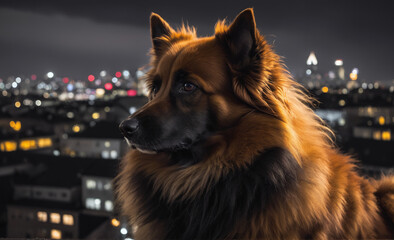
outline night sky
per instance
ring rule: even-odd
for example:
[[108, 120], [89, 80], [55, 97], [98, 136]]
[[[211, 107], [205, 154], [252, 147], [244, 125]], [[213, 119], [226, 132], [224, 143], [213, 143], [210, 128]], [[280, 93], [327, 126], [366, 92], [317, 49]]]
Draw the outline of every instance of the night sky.
[[148, 62], [148, 52], [151, 45], [149, 33], [149, 16], [152, 11], [158, 13], [174, 27], [180, 26], [182, 21], [195, 26], [200, 36], [212, 35], [216, 20], [226, 18], [232, 20], [242, 10], [248, 7], [254, 7], [257, 24], [261, 32], [280, 54], [293, 75], [298, 76], [305, 71], [305, 63], [310, 51], [315, 51], [321, 69], [325, 71], [331, 69], [335, 59], [340, 58], [344, 60], [345, 69], [349, 72], [354, 67], [359, 68], [361, 81], [394, 81], [394, 1], [390, 0], [359, 1], [355, 0], [337, 0], [323, 1], [319, 0], [257, 1], [214, 1], [210, 0], [188, 1], [153, 1], [149, 0], [111, 1], [33, 1], [0, 0], [0, 77], [36, 74], [42, 75], [51, 70], [58, 76], [66, 76], [84, 79], [90, 74], [98, 75], [101, 70], [116, 71], [126, 69], [134, 70]]

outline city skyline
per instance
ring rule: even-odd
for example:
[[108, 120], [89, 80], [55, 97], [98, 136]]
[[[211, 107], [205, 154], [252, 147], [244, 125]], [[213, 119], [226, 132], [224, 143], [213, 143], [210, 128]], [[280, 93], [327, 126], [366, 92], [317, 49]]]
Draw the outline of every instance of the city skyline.
[[[254, 7], [261, 32], [274, 47], [277, 53], [282, 56], [285, 63], [296, 78], [305, 72], [305, 63], [310, 51], [314, 51], [319, 62], [319, 68], [326, 72], [333, 66], [335, 59], [343, 59], [345, 68], [349, 74], [352, 68], [360, 69], [360, 80], [369, 82], [380, 81], [392, 81], [394, 77], [394, 70], [391, 66], [394, 61], [393, 51], [394, 33], [388, 29], [394, 29], [394, 23], [390, 11], [394, 3], [381, 0], [373, 3], [369, 1], [321, 1], [317, 2], [304, 0], [296, 3], [290, 1], [264, 2], [245, 1], [227, 5], [205, 1], [191, 4], [178, 1], [173, 1], [167, 4], [154, 1], [146, 1], [135, 3], [120, 1], [111, 2], [105, 1], [64, 2], [36, 1], [1, 1], [0, 6], [0, 64], [0, 77], [37, 74], [43, 75], [51, 71], [60, 77], [67, 76], [85, 80], [91, 74], [98, 75], [101, 70], [116, 72], [126, 69], [134, 70], [147, 64], [149, 60], [148, 52], [151, 45], [149, 30], [149, 16], [151, 12], [157, 12], [171, 24], [183, 22], [196, 26], [198, 35], [211, 35], [213, 31], [211, 25], [218, 20], [226, 17], [230, 22], [243, 8]], [[176, 28], [180, 24], [173, 24]]]

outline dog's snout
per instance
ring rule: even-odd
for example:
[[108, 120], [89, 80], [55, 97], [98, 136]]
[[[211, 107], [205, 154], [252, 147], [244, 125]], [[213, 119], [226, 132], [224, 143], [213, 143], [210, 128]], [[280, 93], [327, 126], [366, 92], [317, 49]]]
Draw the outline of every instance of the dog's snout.
[[137, 119], [135, 118], [130, 118], [132, 119], [125, 120], [121, 123], [119, 127], [122, 133], [126, 138], [130, 139], [134, 133], [135, 133], [139, 126], [139, 123]]

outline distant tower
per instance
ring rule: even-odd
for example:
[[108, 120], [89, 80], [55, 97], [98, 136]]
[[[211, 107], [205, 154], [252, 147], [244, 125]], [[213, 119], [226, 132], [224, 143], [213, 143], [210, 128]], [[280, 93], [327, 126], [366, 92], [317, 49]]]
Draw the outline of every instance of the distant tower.
[[306, 63], [307, 63], [308, 66], [311, 66], [311, 68], [316, 68], [316, 69], [311, 69], [313, 70], [317, 70], [317, 65], [318, 63], [317, 59], [314, 52], [312, 51], [311, 51]]
[[321, 74], [318, 71], [318, 62], [315, 54], [314, 51], [311, 51], [309, 56], [306, 62], [307, 66], [307, 68], [305, 74], [306, 74], [305, 79], [304, 81], [308, 88], [320, 87], [321, 84], [320, 81], [322, 78]]
[[337, 59], [336, 61], [335, 59], [336, 72], [337, 76], [339, 79], [340, 80], [344, 81], [345, 79], [345, 71], [343, 65], [343, 60], [341, 59]]

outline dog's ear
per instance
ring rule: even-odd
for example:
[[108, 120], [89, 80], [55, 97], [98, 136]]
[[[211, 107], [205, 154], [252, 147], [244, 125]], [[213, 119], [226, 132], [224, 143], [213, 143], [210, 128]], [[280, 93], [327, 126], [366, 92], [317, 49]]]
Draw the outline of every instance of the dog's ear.
[[254, 16], [253, 9], [249, 8], [241, 12], [232, 23], [226, 33], [226, 39], [231, 62], [241, 68], [250, 63], [251, 56], [256, 45], [256, 25]]
[[157, 14], [156, 13], [152, 13], [150, 19], [151, 32], [151, 36], [153, 47], [154, 52], [156, 56], [160, 56], [163, 51], [165, 47], [167, 42], [166, 39], [168, 39], [175, 30], [171, 28], [169, 24], [162, 18]]

